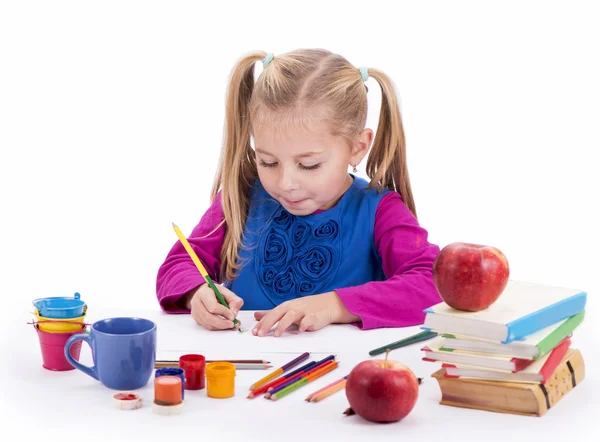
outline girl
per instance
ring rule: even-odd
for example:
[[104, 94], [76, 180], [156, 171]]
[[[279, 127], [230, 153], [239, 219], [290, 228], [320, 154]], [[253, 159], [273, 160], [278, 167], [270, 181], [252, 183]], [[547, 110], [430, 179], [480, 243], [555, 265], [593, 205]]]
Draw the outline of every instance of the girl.
[[[240, 309], [256, 310], [254, 334], [262, 337], [274, 327], [273, 336], [279, 336], [295, 323], [300, 331], [314, 331], [333, 323], [352, 323], [363, 329], [410, 326], [422, 323], [424, 309], [441, 301], [432, 281], [432, 267], [439, 248], [427, 241], [427, 231], [418, 224], [407, 168], [403, 126], [392, 82], [381, 70], [353, 67], [345, 58], [325, 50], [298, 50], [276, 57], [259, 51], [240, 59], [232, 72], [227, 97], [225, 138], [211, 196], [212, 204], [188, 239], [212, 278], [224, 285], [218, 287], [231, 308], [221, 307], [179, 241], [172, 247], [157, 275], [157, 297], [163, 310], [170, 313], [190, 313], [196, 322], [210, 330], [234, 328], [233, 320]], [[378, 82], [382, 90], [380, 120], [374, 141], [372, 129], [365, 128], [367, 113], [367, 89], [364, 83], [369, 75]], [[350, 165], [355, 170], [366, 156], [374, 142], [365, 167], [370, 182], [347, 172]], [[254, 80], [254, 63], [262, 60], [264, 69], [258, 80]]]

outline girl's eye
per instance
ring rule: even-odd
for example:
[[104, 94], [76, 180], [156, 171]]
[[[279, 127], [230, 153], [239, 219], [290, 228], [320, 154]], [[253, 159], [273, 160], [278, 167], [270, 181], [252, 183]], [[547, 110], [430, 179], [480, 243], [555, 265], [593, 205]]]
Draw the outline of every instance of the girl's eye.
[[276, 162], [274, 163], [267, 163], [262, 160], [260, 160], [260, 165], [263, 167], [274, 167], [278, 164]]
[[[299, 163], [299, 167], [304, 170], [315, 170], [321, 167], [321, 163], [317, 163], [317, 164], [309, 166], [305, 166]], [[266, 161], [260, 160], [259, 164], [263, 167], [275, 167], [279, 164], [277, 162], [269, 163], [264, 162]]]
[[300, 165], [300, 168], [306, 170], [314, 170], [318, 169], [321, 165], [321, 163], [317, 163], [317, 164], [309, 166]]

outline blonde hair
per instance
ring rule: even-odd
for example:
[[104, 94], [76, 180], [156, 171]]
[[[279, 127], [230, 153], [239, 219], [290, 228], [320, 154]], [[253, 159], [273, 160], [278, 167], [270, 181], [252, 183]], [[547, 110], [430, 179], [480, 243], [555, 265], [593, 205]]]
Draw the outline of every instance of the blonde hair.
[[[250, 53], [238, 60], [231, 73], [226, 101], [226, 111], [223, 144], [211, 195], [211, 202], [221, 192], [224, 221], [227, 227], [221, 254], [221, 280], [233, 280], [239, 267], [237, 263], [250, 201], [250, 191], [253, 181], [258, 177], [254, 153], [251, 144], [252, 129], [258, 124], [272, 120], [275, 116], [282, 121], [287, 117], [293, 124], [308, 118], [328, 119], [334, 134], [352, 141], [365, 127], [367, 116], [367, 92], [360, 71], [341, 56], [322, 49], [303, 49], [275, 56], [266, 67], [255, 83], [254, 76], [255, 63], [264, 60], [268, 53], [260, 51]], [[379, 123], [366, 166], [366, 172], [370, 180], [370, 187], [380, 190], [387, 188], [400, 194], [404, 202], [416, 217], [416, 211], [407, 170], [404, 132], [397, 99], [392, 80], [380, 70], [370, 68], [367, 73], [380, 84], [382, 95]], [[326, 115], [311, 113], [317, 109], [326, 109]], [[290, 119], [291, 114], [300, 119]]]

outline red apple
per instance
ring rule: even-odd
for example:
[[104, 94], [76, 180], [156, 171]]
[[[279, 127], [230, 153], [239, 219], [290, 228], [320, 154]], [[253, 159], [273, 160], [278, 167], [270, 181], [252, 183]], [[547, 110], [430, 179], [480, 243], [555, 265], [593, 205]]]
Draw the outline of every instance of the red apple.
[[442, 299], [451, 307], [458, 310], [475, 312], [486, 309], [496, 301], [506, 287], [509, 276], [509, 265], [505, 256], [497, 247], [457, 242], [448, 245], [439, 252], [433, 264], [433, 277], [435, 286]]
[[418, 398], [419, 381], [410, 369], [400, 362], [388, 360], [366, 360], [354, 367], [348, 375], [345, 390], [350, 406], [353, 411], [365, 419], [375, 422], [397, 422], [409, 414], [413, 408]]

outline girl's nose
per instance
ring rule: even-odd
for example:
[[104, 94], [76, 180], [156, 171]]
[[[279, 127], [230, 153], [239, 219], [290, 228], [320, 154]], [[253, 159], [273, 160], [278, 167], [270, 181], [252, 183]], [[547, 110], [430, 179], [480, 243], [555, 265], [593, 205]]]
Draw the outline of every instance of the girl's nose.
[[297, 178], [296, 173], [288, 168], [281, 167], [280, 171], [281, 170], [278, 184], [281, 190], [287, 192], [295, 190], [299, 187]]

